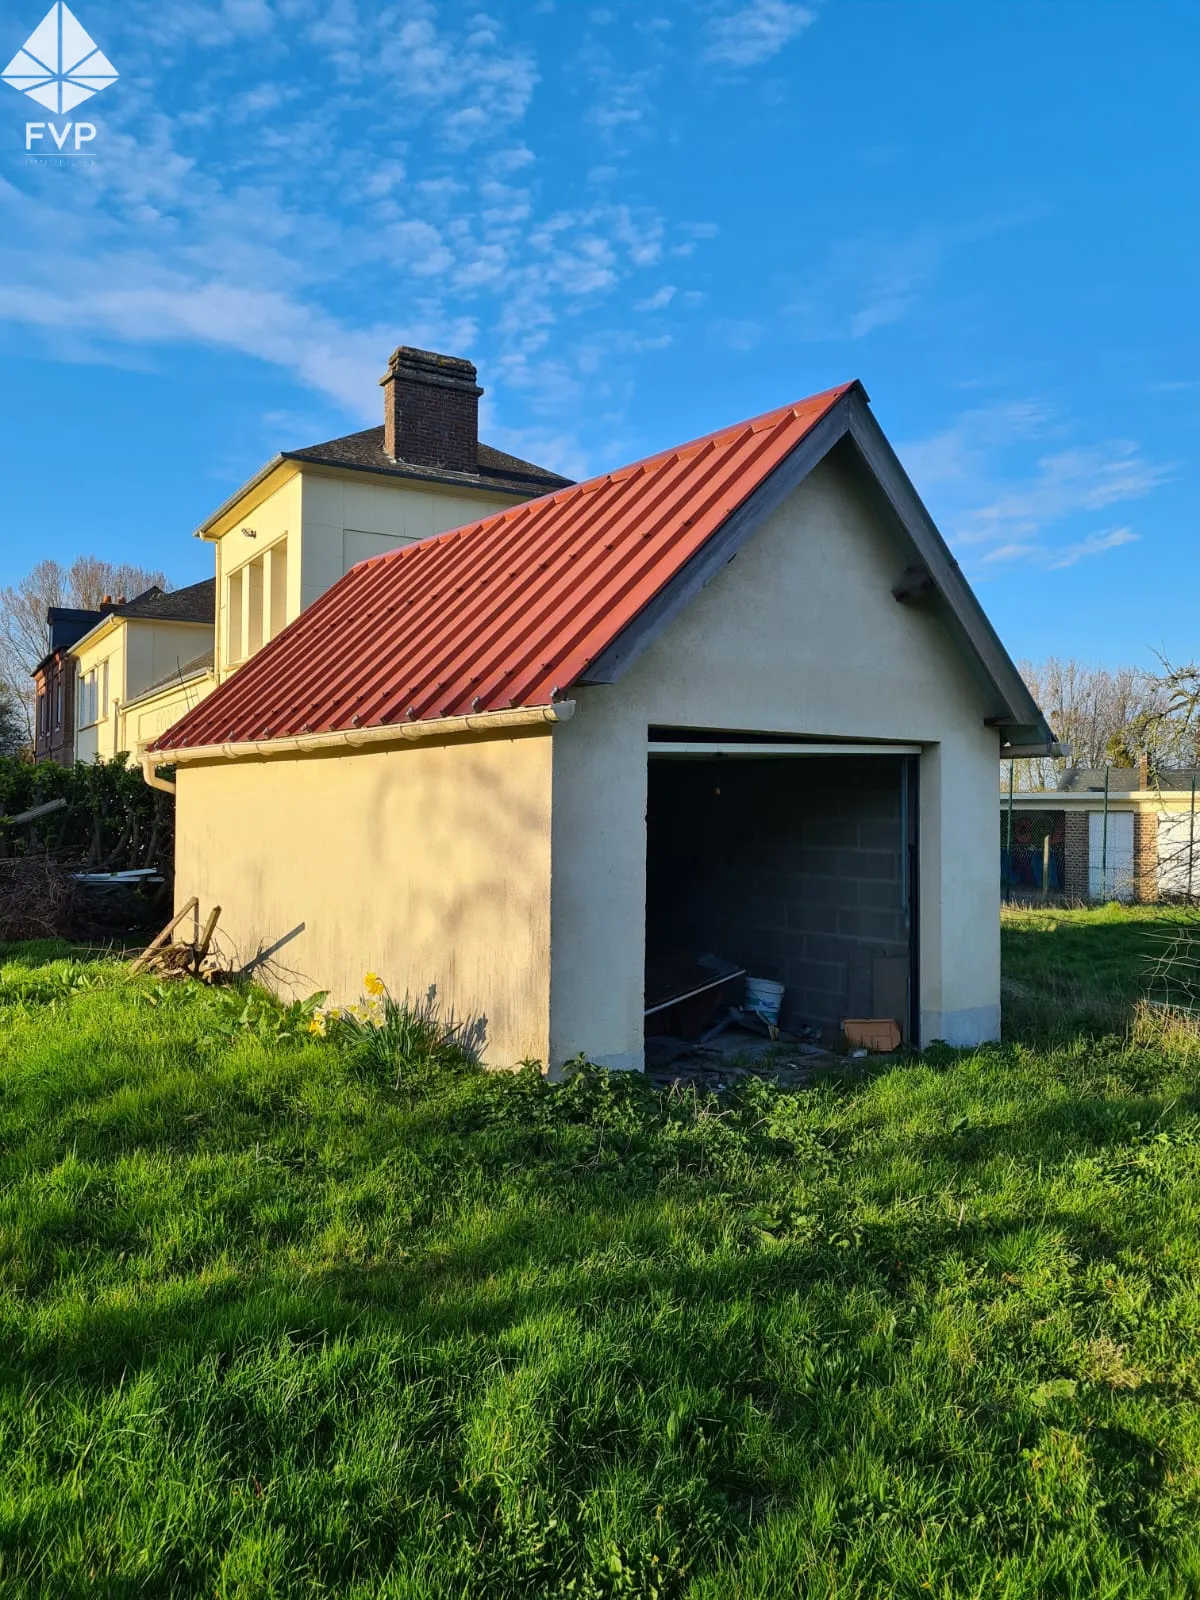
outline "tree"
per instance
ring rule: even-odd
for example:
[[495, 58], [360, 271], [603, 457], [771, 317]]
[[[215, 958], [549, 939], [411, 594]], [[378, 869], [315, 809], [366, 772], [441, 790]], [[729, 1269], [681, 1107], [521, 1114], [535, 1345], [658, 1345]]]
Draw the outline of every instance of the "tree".
[[31, 736], [33, 696], [32, 670], [48, 648], [47, 611], [52, 605], [96, 610], [106, 596], [130, 598], [155, 584], [165, 589], [170, 587], [163, 574], [129, 563], [112, 563], [93, 556], [79, 556], [67, 567], [51, 559], [39, 561], [19, 583], [0, 589], [0, 687], [6, 690], [26, 725], [26, 737]]
[[0, 683], [0, 759], [17, 757], [30, 744], [25, 711], [16, 701], [10, 691]]
[[[1154, 767], [1189, 762], [1195, 758], [1195, 739], [1172, 706], [1171, 691], [1165, 679], [1139, 668], [1126, 666], [1109, 668], [1052, 657], [1040, 663], [1020, 662], [1022, 676], [1060, 741], [1069, 747], [1069, 760], [1041, 758], [1019, 763], [1014, 776], [1022, 790], [1055, 789], [1068, 765], [1099, 768], [1107, 764], [1133, 766], [1146, 754]], [[1200, 677], [1197, 673], [1197, 693], [1200, 698]], [[1007, 763], [1001, 781], [1007, 783]]]

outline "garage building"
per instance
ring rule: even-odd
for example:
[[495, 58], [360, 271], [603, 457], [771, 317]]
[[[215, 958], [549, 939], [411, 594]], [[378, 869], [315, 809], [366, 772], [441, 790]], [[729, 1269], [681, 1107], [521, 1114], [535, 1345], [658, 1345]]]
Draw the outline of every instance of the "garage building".
[[355, 997], [369, 968], [399, 993], [436, 993], [443, 1010], [471, 1020], [488, 1064], [587, 1058], [619, 1068], [642, 1066], [647, 1004], [673, 965], [713, 955], [784, 986], [784, 1026], [891, 1012], [914, 1043], [993, 1039], [999, 1030], [999, 935], [995, 862], [997, 758], [1049, 751], [1053, 736], [873, 417], [863, 388], [855, 382], [480, 521], [360, 563], [148, 750], [147, 770], [173, 765], [178, 792], [176, 895], [217, 904], [237, 956], [292, 993], [326, 988], [338, 1001]]

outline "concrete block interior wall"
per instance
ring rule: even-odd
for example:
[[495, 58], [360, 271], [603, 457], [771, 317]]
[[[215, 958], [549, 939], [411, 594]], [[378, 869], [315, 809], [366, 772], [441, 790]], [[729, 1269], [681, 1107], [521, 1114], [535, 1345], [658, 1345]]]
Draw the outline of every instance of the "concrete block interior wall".
[[650, 961], [674, 951], [712, 952], [786, 985], [782, 1025], [812, 1023], [834, 1027], [848, 1016], [895, 1014], [907, 1036], [908, 916], [900, 758], [870, 757], [651, 759], [649, 772], [647, 882], [647, 954]]

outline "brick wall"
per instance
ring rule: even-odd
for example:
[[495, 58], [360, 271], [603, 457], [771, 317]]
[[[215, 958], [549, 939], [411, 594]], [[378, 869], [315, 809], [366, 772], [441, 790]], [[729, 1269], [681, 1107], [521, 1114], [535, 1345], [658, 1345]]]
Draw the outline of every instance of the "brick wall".
[[35, 691], [40, 698], [35, 707], [34, 752], [35, 760], [50, 760], [62, 765], [71, 765], [74, 760], [74, 722], [76, 683], [74, 658], [62, 651], [48, 658], [36, 676]]
[[1155, 811], [1138, 811], [1134, 817], [1134, 891], [1136, 900], [1140, 902], [1155, 902], [1158, 897], [1158, 818]]
[[1081, 811], [1067, 810], [1064, 821], [1065, 834], [1064, 849], [1064, 894], [1069, 901], [1085, 902], [1089, 897], [1089, 826], [1088, 813]]
[[651, 947], [710, 951], [747, 966], [753, 974], [785, 983], [784, 1026], [804, 1021], [836, 1024], [849, 1015], [872, 1015], [882, 958], [908, 958], [900, 761], [892, 758], [805, 758], [790, 760], [651, 763], [647, 932]]

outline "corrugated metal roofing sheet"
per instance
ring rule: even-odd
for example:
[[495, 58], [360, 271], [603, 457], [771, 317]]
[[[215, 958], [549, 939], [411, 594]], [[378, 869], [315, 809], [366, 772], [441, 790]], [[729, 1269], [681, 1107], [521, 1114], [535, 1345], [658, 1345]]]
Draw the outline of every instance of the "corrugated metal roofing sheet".
[[844, 385], [612, 472], [499, 513], [487, 519], [364, 561], [353, 568], [227, 681], [150, 746], [162, 750], [256, 741], [547, 704], [571, 686], [852, 386]]

